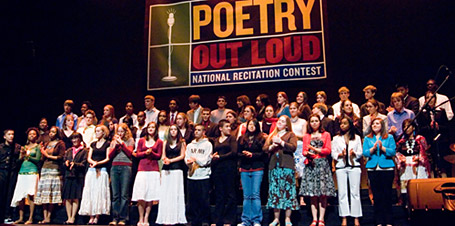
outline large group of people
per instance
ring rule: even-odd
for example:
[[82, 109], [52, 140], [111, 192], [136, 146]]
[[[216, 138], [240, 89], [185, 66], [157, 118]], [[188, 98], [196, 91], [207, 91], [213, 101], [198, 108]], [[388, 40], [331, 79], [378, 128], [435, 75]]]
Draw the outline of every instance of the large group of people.
[[[405, 199], [407, 182], [412, 179], [445, 175], [454, 176], [441, 158], [449, 153], [449, 121], [454, 117], [448, 97], [435, 92], [435, 82], [429, 79], [427, 93], [419, 100], [408, 95], [409, 90], [406, 85], [398, 84], [390, 99], [390, 107], [375, 99], [376, 87], [369, 85], [364, 88], [365, 102], [360, 107], [349, 99], [350, 91], [346, 86], [339, 89], [339, 101], [332, 105], [327, 105], [327, 94], [322, 90], [313, 95], [316, 103], [310, 107], [307, 92], [299, 92], [292, 103], [283, 90], [276, 95], [276, 107], [270, 104], [272, 98], [265, 94], [257, 95], [254, 106], [247, 95], [237, 96], [236, 110], [228, 109], [226, 97], [218, 96], [216, 109], [203, 108], [199, 95], [191, 95], [188, 99], [190, 110], [186, 112], [179, 111], [179, 102], [176, 98], [169, 101], [169, 110], [158, 110], [155, 106], [155, 96], [147, 95], [144, 99], [145, 110], [134, 113], [133, 104], [129, 101], [125, 107], [126, 114], [117, 120], [113, 105], [105, 105], [99, 122], [89, 101], [82, 102], [80, 117], [73, 113], [74, 104], [72, 100], [64, 101], [64, 113], [57, 118], [56, 124], [48, 129], [48, 119], [41, 119], [38, 128], [32, 127], [26, 131], [28, 141], [22, 146], [14, 142], [14, 129], [4, 130], [4, 142], [0, 147], [0, 203], [19, 209], [19, 217], [14, 223], [33, 224], [35, 205], [42, 205], [43, 219], [40, 224], [49, 224], [55, 204], [64, 204], [67, 214], [66, 224], [75, 224], [77, 215], [88, 216], [88, 224], [98, 224], [100, 215], [111, 215], [110, 225], [136, 224], [140, 226], [185, 224], [200, 225], [207, 223], [219, 225], [259, 226], [267, 223], [271, 226], [280, 225], [280, 212], [284, 210], [285, 226], [292, 226], [291, 215], [309, 200], [312, 219], [311, 226], [324, 226], [328, 197], [338, 197], [341, 225], [347, 225], [348, 217], [354, 218], [354, 225], [360, 225], [362, 210], [360, 195], [362, 171], [367, 171], [377, 225], [392, 225], [393, 182], [398, 182], [399, 200]], [[264, 223], [261, 205], [261, 185], [264, 180], [268, 183], [267, 208], [273, 210], [273, 220]], [[238, 223], [236, 214], [236, 193], [240, 186], [243, 192], [243, 211]], [[129, 222], [129, 205], [136, 203], [139, 217], [138, 222]], [[157, 222], [148, 222], [153, 205], [158, 205]], [[210, 192], [214, 192], [215, 204], [214, 215], [210, 216]], [[3, 204], [0, 215], [12, 210]], [[28, 219], [23, 215], [26, 204], [30, 210]]]

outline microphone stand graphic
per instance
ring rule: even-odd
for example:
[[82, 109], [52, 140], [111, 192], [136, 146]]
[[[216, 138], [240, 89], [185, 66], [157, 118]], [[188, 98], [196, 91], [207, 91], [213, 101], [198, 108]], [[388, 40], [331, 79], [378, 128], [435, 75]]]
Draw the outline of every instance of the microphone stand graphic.
[[171, 70], [172, 72], [171, 65], [171, 56], [173, 49], [171, 43], [173, 42], [171, 41], [172, 35], [172, 27], [174, 24], [175, 23], [174, 12], [170, 11], [172, 12], [168, 12], [169, 18], [168, 16], [167, 23], [169, 27], [168, 32], [168, 74], [168, 75], [162, 78], [162, 81], [169, 82], [174, 81], [178, 78], [175, 76], [171, 75]]

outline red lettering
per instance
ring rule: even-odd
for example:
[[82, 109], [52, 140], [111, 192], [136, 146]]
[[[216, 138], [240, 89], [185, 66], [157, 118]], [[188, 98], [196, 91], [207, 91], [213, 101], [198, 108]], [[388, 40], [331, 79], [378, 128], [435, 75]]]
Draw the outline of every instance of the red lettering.
[[238, 50], [241, 46], [242, 48], [242, 42], [236, 42], [232, 43], [227, 43], [226, 47], [229, 49], [230, 49], [231, 55], [231, 66], [233, 67], [237, 67], [238, 65]]
[[[210, 47], [210, 64], [213, 68], [218, 69], [222, 67], [226, 64], [226, 45], [225, 43], [222, 43], [218, 44], [211, 44]], [[219, 54], [219, 60], [217, 59], [218, 57], [218, 52]], [[217, 46], [219, 46], [219, 50], [218, 48]]]
[[320, 57], [321, 53], [319, 40], [316, 36], [310, 35], [306, 36], [302, 36], [302, 42], [303, 56], [303, 60], [306, 61], [310, 61], [315, 60]]
[[[285, 37], [284, 40], [284, 56], [287, 61], [291, 62], [295, 62], [301, 59], [301, 53], [302, 55], [301, 47], [302, 49], [301, 43], [301, 39], [299, 36], [295, 36], [293, 37]], [[293, 38], [293, 42], [292, 44], [292, 40]]]
[[209, 49], [207, 46], [203, 45], [198, 45], [200, 46], [196, 46], [193, 50], [193, 60], [192, 60], [194, 68], [199, 69], [197, 70], [205, 69], [209, 64]]
[[265, 64], [265, 58], [260, 58], [259, 55], [259, 50], [258, 41], [254, 40], [251, 43], [251, 55], [252, 65], [256, 65]]
[[280, 39], [276, 38], [271, 38], [273, 39], [268, 40], [266, 44], [266, 58], [269, 63], [280, 63], [283, 58], [283, 43]]

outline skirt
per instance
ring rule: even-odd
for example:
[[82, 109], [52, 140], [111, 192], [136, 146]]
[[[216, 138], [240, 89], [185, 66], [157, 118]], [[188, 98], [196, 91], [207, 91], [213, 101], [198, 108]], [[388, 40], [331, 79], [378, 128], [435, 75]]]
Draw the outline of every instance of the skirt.
[[141, 200], [146, 202], [155, 201], [159, 200], [160, 182], [160, 173], [157, 171], [140, 171], [136, 173], [136, 178], [134, 183], [132, 197], [132, 201], [137, 201]]
[[299, 209], [299, 205], [297, 201], [296, 183], [295, 178], [295, 174], [294, 170], [287, 168], [282, 168], [277, 166], [269, 172], [269, 192], [268, 197], [267, 208], [280, 209], [286, 209], [297, 210]]
[[29, 195], [29, 196], [33, 196], [36, 194], [39, 177], [38, 173], [34, 174], [19, 174], [18, 176], [16, 185], [11, 203], [11, 207], [15, 207], [19, 205], [20, 201], [21, 201]]
[[302, 179], [300, 190], [299, 194], [303, 196], [312, 196], [310, 197], [319, 196], [328, 196], [335, 197], [336, 195], [335, 191], [335, 187], [332, 175], [328, 161], [326, 158], [318, 158], [313, 160], [310, 164], [306, 165]]
[[63, 199], [80, 199], [82, 198], [82, 194], [84, 182], [84, 180], [83, 178], [75, 177], [66, 177], [64, 181], [62, 196]]
[[39, 205], [44, 204], [57, 204], [62, 203], [62, 198], [61, 193], [62, 185], [60, 177], [60, 171], [57, 169], [42, 168], [37, 190], [36, 195], [34, 200], [35, 204]]
[[111, 203], [110, 198], [109, 179], [108, 174], [106, 168], [97, 169], [95, 168], [89, 168], [86, 174], [82, 195], [81, 205], [80, 206], [79, 215], [89, 215], [87, 216], [102, 215], [102, 214], [109, 215], [110, 211]]
[[295, 166], [298, 177], [302, 177], [305, 166], [304, 162], [306, 158], [303, 154], [302, 152], [303, 150], [303, 142], [299, 140], [298, 142], [297, 140], [297, 148], [295, 152], [294, 153], [294, 158]]
[[158, 224], [172, 225], [179, 224], [186, 224], [187, 222], [185, 215], [185, 198], [184, 193], [183, 170], [161, 170], [161, 181], [159, 202], [158, 211], [156, 222]]

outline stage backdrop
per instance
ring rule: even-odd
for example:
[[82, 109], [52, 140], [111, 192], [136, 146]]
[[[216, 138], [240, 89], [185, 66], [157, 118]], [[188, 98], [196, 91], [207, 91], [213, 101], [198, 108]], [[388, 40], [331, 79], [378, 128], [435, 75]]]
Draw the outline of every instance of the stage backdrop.
[[148, 90], [154, 90], [217, 85], [227, 85], [257, 82], [267, 82], [310, 79], [322, 79], [327, 77], [326, 68], [326, 47], [325, 43], [326, 5], [323, 0], [237, 0], [177, 1], [147, 0], [145, 21], [147, 34], [147, 49], [148, 55], [147, 72]]

